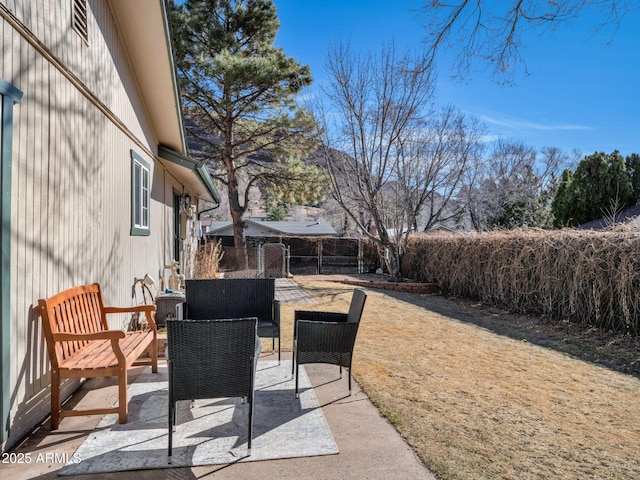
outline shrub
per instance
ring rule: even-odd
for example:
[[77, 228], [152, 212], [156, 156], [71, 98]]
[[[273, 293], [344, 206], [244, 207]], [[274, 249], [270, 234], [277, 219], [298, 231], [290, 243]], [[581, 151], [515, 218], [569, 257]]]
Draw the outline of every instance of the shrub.
[[220, 240], [216, 241], [207, 241], [205, 235], [205, 242], [203, 246], [199, 248], [196, 254], [195, 265], [195, 272], [194, 276], [196, 279], [217, 278], [219, 277], [219, 270], [220, 262], [224, 254], [222, 244]]

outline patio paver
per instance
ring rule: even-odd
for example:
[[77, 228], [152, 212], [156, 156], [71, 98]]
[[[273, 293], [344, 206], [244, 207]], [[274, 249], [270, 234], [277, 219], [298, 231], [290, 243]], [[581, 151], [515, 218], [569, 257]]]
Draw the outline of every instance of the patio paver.
[[298, 285], [293, 279], [285, 278], [276, 278], [276, 288], [275, 295], [276, 299], [283, 302], [296, 303], [314, 303], [314, 300], [305, 292]]

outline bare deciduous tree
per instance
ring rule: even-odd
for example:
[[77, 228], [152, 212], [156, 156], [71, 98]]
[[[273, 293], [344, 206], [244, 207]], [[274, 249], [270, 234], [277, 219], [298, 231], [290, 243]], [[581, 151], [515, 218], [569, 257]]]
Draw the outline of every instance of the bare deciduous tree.
[[519, 141], [500, 139], [494, 143], [489, 156], [483, 163], [475, 183], [463, 192], [469, 207], [469, 213], [473, 227], [479, 231], [492, 228], [545, 227], [551, 226], [550, 204], [559, 174], [567, 163], [567, 156], [557, 148], [545, 147], [539, 152]]
[[474, 61], [479, 60], [491, 65], [497, 78], [510, 83], [514, 71], [522, 66], [526, 72], [526, 65], [520, 51], [526, 46], [522, 33], [533, 31], [543, 34], [576, 21], [588, 10], [597, 12], [597, 16], [600, 20], [594, 24], [595, 31], [609, 25], [615, 28], [619, 25], [626, 13], [637, 7], [628, 0], [572, 0], [534, 1], [512, 0], [505, 2], [496, 2], [484, 0], [461, 0], [450, 2], [443, 2], [436, 0], [424, 1], [421, 13], [425, 19], [428, 33], [426, 39], [429, 61], [433, 61], [438, 50], [452, 45], [457, 59], [453, 68], [460, 77], [468, 72]]
[[333, 196], [357, 226], [386, 252], [385, 261], [390, 273], [397, 279], [401, 278], [401, 261], [408, 239], [409, 232], [416, 227], [418, 215], [428, 210], [428, 223], [432, 224], [442, 217], [451, 198], [455, 198], [465, 172], [481, 149], [481, 131], [477, 122], [449, 107], [439, 110], [433, 108], [433, 93], [430, 72], [421, 59], [408, 53], [399, 55], [393, 46], [383, 48], [379, 56], [353, 56], [346, 45], [337, 45], [330, 50], [327, 59], [327, 67], [330, 77], [329, 87], [325, 89], [326, 104], [316, 110], [324, 134], [322, 154], [328, 168]]

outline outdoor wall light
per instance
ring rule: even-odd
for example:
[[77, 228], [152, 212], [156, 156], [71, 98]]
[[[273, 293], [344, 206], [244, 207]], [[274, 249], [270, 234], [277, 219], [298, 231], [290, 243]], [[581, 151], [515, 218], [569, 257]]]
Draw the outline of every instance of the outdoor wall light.
[[189, 210], [189, 208], [191, 205], [191, 196], [187, 193], [181, 195], [182, 207], [183, 205], [184, 210]]

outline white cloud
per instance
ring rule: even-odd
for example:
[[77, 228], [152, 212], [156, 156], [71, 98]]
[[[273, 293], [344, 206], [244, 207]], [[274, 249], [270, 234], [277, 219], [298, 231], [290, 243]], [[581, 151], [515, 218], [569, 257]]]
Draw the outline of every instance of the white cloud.
[[585, 130], [589, 130], [592, 128], [584, 125], [566, 124], [548, 124], [535, 122], [516, 118], [506, 115], [497, 115], [493, 116], [485, 115], [480, 115], [480, 119], [485, 123], [498, 126], [516, 130], [528, 130], [551, 131], [557, 131], [562, 130], [566, 131]]
[[483, 135], [481, 138], [481, 142], [486, 143], [491, 143], [496, 141], [500, 139], [501, 137], [500, 135], [492, 134], [486, 134], [488, 135]]

